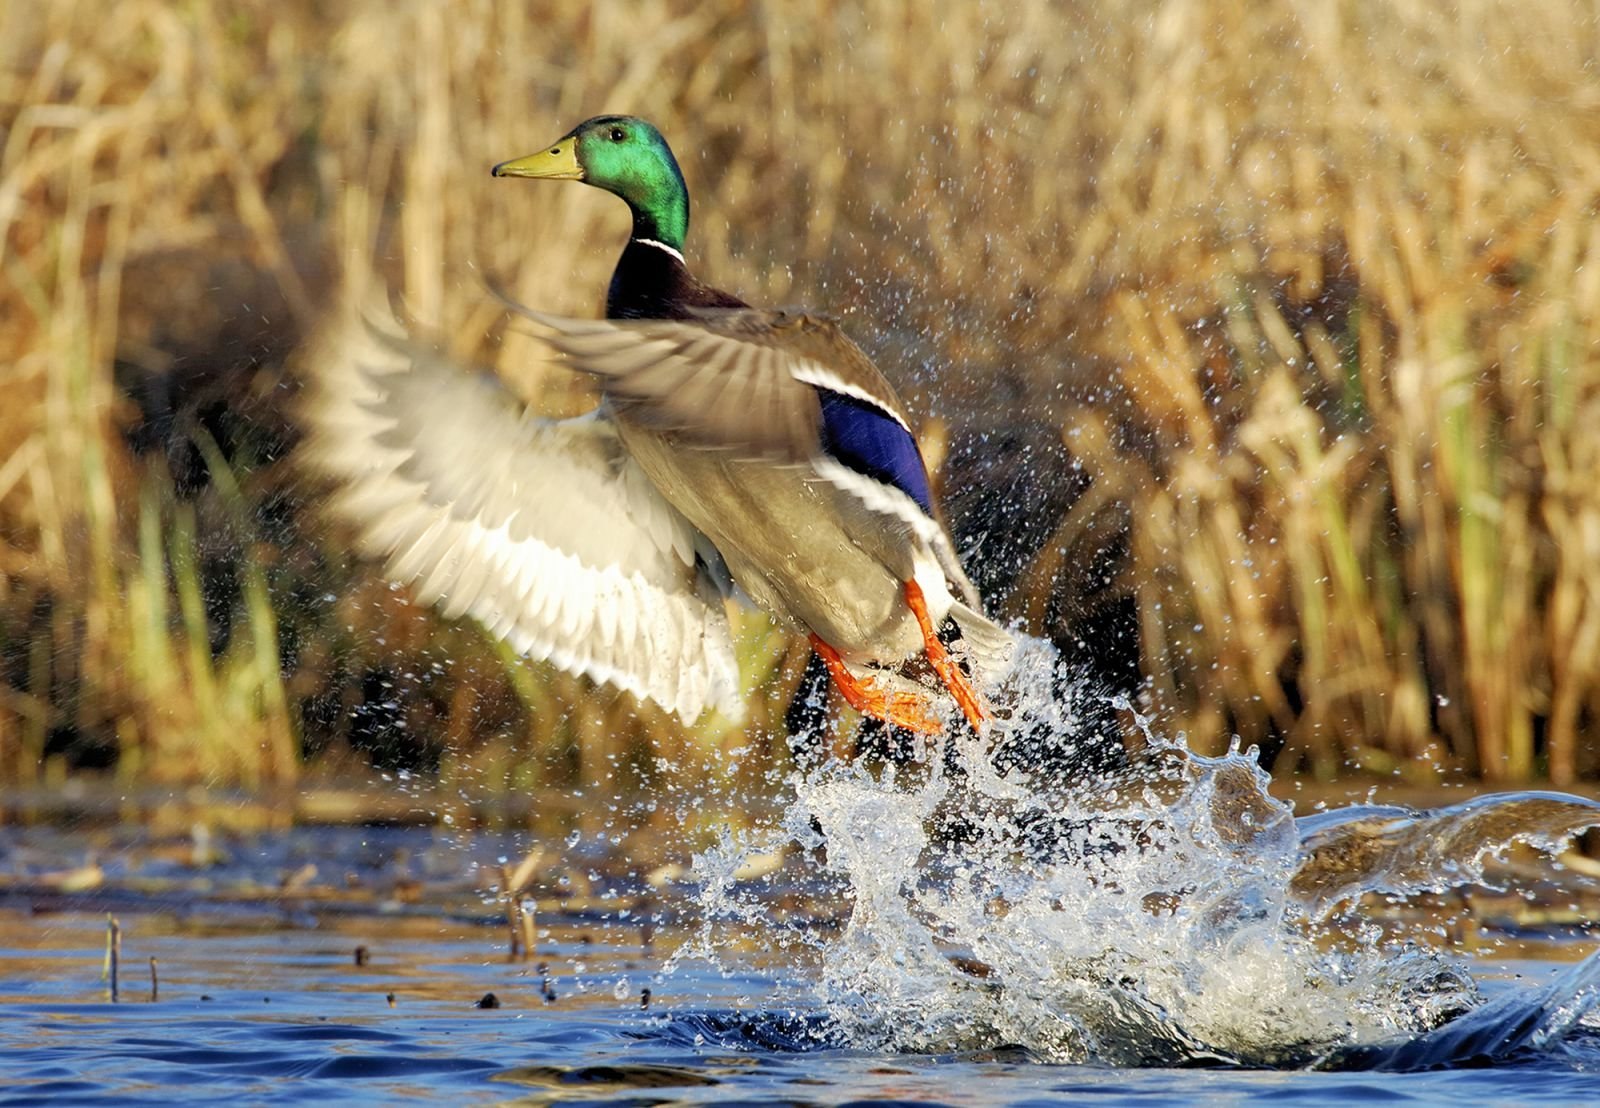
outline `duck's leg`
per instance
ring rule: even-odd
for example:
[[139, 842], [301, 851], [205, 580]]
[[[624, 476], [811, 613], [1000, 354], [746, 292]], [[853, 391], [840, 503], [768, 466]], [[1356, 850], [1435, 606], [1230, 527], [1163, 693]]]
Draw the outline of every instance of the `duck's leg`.
[[940, 721], [930, 714], [925, 703], [913, 694], [902, 692], [887, 692], [874, 686], [870, 681], [858, 678], [850, 672], [836, 650], [813, 633], [810, 637], [811, 644], [826, 666], [834, 682], [847, 702], [855, 709], [891, 724], [924, 734], [935, 734], [941, 730]]
[[904, 585], [905, 598], [918, 623], [924, 638], [926, 656], [935, 672], [944, 683], [958, 704], [974, 732], [981, 734], [981, 725], [987, 721], [989, 713], [967, 675], [950, 655], [938, 637], [929, 614], [923, 592], [914, 580], [907, 580]]

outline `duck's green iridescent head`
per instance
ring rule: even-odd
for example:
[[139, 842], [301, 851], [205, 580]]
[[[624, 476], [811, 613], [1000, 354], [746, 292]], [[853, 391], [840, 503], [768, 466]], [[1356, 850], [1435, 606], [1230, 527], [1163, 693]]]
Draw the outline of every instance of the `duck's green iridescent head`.
[[652, 124], [636, 117], [611, 115], [594, 117], [582, 123], [542, 152], [495, 165], [493, 176], [577, 180], [610, 191], [628, 203], [634, 215], [634, 237], [654, 240], [681, 251], [689, 222], [689, 199], [681, 171], [666, 141]]

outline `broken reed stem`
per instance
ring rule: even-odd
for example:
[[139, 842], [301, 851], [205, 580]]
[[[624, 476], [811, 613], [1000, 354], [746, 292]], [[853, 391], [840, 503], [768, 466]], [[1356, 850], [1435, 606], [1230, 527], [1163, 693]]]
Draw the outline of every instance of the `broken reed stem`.
[[536, 921], [536, 908], [533, 901], [525, 899], [519, 899], [519, 912], [522, 929], [522, 938], [524, 954], [524, 961], [536, 955], [537, 949], [535, 925]]
[[509, 936], [508, 961], [526, 961], [536, 953], [536, 945], [534, 924], [535, 914], [527, 901], [518, 894], [509, 899], [507, 913]]
[[102, 978], [108, 981], [111, 1002], [115, 1003], [119, 1002], [119, 980], [121, 949], [121, 931], [120, 922], [108, 912], [107, 921], [106, 952]]
[[511, 869], [509, 864], [501, 864], [501, 888], [505, 901], [505, 907], [508, 932], [508, 949], [507, 962], [516, 962], [520, 953], [521, 929], [519, 921], [520, 907], [516, 893], [511, 884]]
[[527, 868], [524, 864], [515, 874], [509, 865], [502, 865], [501, 869], [503, 894], [506, 899], [506, 915], [508, 930], [508, 961], [529, 960], [536, 952], [536, 910], [531, 901], [522, 895], [522, 881], [517, 879], [526, 877]]
[[537, 946], [535, 929], [536, 909], [532, 900], [523, 895], [537, 873], [543, 857], [543, 849], [536, 847], [525, 855], [514, 867], [507, 862], [500, 866], [501, 894], [505, 897], [509, 935], [508, 961], [523, 960], [530, 958], [536, 953]]

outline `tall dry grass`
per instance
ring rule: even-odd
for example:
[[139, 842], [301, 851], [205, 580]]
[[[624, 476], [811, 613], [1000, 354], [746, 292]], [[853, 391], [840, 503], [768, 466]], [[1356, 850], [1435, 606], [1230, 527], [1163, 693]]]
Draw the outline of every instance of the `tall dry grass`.
[[[0, 14], [0, 385], [0, 775], [18, 781], [56, 754], [167, 775], [264, 783], [297, 773], [296, 742], [325, 760], [391, 743], [431, 746], [447, 774], [511, 786], [613, 777], [649, 743], [689, 755], [747, 743], [740, 732], [699, 733], [502, 654], [468, 629], [445, 629], [339, 558], [286, 467], [287, 352], [377, 280], [464, 356], [491, 362], [551, 413], [580, 408], [582, 387], [543, 362], [482, 293], [481, 274], [498, 274], [527, 302], [572, 312], [594, 311], [627, 222], [618, 204], [591, 189], [490, 180], [486, 170], [601, 110], [647, 113], [673, 139], [696, 197], [690, 251], [701, 272], [757, 301], [813, 303], [838, 312], [929, 417], [962, 537], [1005, 589], [997, 604], [1069, 644], [1123, 603], [1137, 611], [1146, 694], [1164, 723], [1204, 749], [1241, 734], [1316, 772], [1464, 769], [1494, 781], [1593, 774], [1600, 699], [1600, 342], [1600, 110], [1596, 13], [1581, 2], [1383, 0], [976, 5], [596, 3], [94, 3], [60, 0]], [[756, 627], [746, 632], [760, 736], [772, 743], [802, 655]], [[983, 453], [1001, 441], [1022, 443], [1004, 490], [1035, 507], [996, 503]]]

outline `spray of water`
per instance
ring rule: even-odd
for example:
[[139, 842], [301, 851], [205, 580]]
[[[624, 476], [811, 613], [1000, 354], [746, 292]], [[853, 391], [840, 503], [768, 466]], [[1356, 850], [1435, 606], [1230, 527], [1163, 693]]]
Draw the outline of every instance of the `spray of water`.
[[[832, 1041], [870, 1049], [944, 1052], [1018, 1046], [1045, 1060], [1116, 1064], [1381, 1065], [1403, 1046], [1437, 1064], [1420, 1043], [1489, 1010], [1465, 966], [1432, 948], [1397, 942], [1349, 911], [1361, 892], [1445, 887], [1481, 877], [1486, 860], [1514, 840], [1549, 845], [1600, 819], [1593, 803], [1547, 795], [1465, 805], [1431, 816], [1377, 808], [1300, 823], [1267, 790], [1268, 780], [1248, 751], [1207, 758], [1190, 754], [1140, 720], [1147, 748], [1117, 773], [1070, 774], [1084, 693], [1062, 679], [1056, 658], [1043, 644], [1030, 644], [995, 697], [1010, 713], [988, 736], [962, 740], [918, 764], [870, 771], [860, 765], [828, 764], [796, 779], [796, 799], [781, 827], [762, 837], [728, 842], [697, 860], [707, 915], [753, 920], [760, 912], [729, 880], [743, 855], [788, 841], [806, 849], [845, 890], [852, 909], [841, 932], [809, 940], [823, 946], [816, 996]], [[1541, 1005], [1573, 1027], [1600, 996], [1600, 967], [1588, 966]]]

